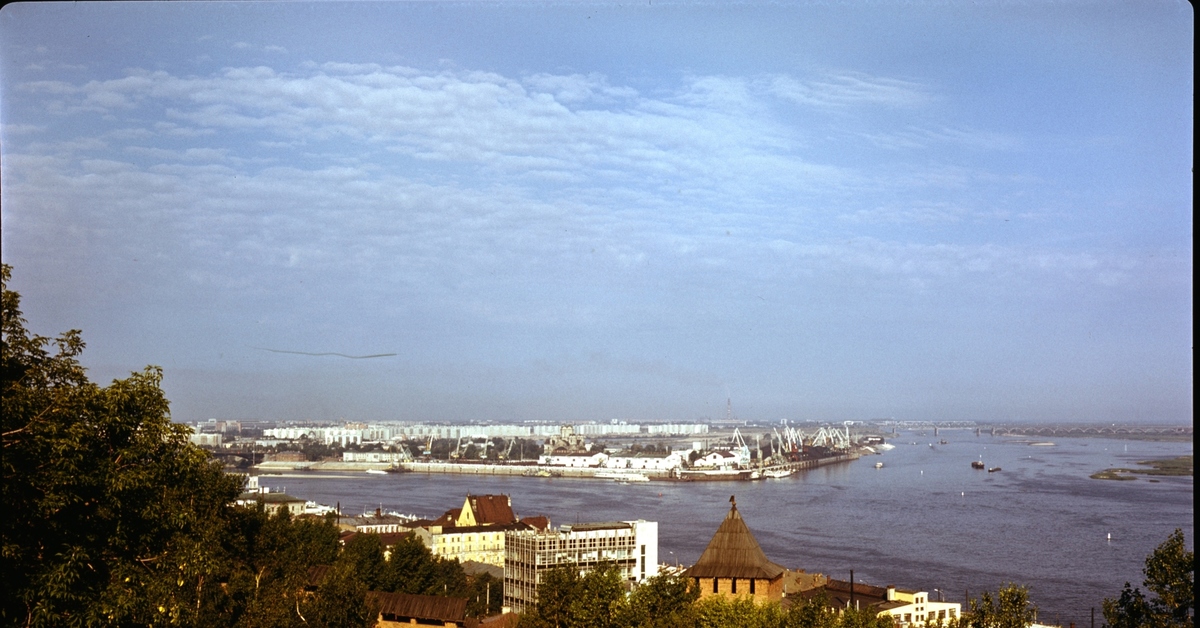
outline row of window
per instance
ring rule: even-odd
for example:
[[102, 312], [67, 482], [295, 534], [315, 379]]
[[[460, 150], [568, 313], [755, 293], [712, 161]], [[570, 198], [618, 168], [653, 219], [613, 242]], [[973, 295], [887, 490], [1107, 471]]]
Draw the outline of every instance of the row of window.
[[[917, 622], [934, 621], [941, 622], [948, 618], [953, 619], [958, 615], [953, 607], [947, 610], [939, 610], [935, 617], [933, 611], [930, 611], [928, 617], [922, 614], [918, 613], [916, 617]], [[905, 613], [902, 620], [906, 623], [911, 623], [913, 620], [913, 613]]]
[[[743, 591], [753, 595], [756, 593], [756, 579], [745, 579], [748, 583], [748, 590], [746, 590], [744, 586]], [[738, 583], [740, 579], [734, 577], [731, 581], [730, 593], [734, 594], [738, 594]], [[719, 593], [719, 578], [712, 578], [712, 593]], [[696, 577], [696, 584], [698, 589], [701, 585], [701, 579]]]

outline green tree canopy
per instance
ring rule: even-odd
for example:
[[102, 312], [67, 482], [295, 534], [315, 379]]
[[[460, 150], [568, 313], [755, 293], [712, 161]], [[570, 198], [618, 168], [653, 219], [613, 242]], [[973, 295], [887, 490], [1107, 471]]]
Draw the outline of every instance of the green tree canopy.
[[1194, 552], [1186, 548], [1182, 530], [1177, 529], [1147, 557], [1143, 571], [1145, 578], [1143, 585], [1156, 596], [1148, 600], [1140, 589], [1132, 587], [1127, 581], [1118, 599], [1106, 599], [1101, 603], [1106, 624], [1112, 628], [1180, 628], [1194, 625]]
[[980, 598], [969, 601], [966, 619], [970, 628], [1025, 628], [1035, 621], [1037, 609], [1029, 600], [1028, 588], [1011, 583], [1000, 587], [995, 595], [985, 591]]
[[0, 624], [36, 626], [155, 625], [266, 627], [372, 625], [375, 619], [364, 599], [365, 585], [349, 570], [335, 570], [317, 587], [309, 581], [309, 567], [333, 563], [338, 551], [336, 528], [326, 520], [294, 520], [283, 511], [277, 516], [233, 505], [244, 482], [189, 442], [189, 428], [171, 422], [168, 403], [161, 388], [162, 371], [154, 366], [103, 387], [90, 382], [78, 359], [85, 346], [77, 329], [52, 339], [27, 332], [20, 310], [20, 295], [7, 289], [12, 268], [3, 264], [0, 370], [3, 494]]

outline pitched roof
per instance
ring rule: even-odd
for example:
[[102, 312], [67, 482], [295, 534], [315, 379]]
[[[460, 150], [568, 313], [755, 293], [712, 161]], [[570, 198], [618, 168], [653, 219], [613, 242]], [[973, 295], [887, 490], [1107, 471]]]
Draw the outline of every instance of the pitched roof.
[[467, 603], [467, 598], [419, 595], [371, 591], [366, 594], [378, 602], [383, 617], [410, 618], [421, 620], [433, 620], [441, 622], [463, 622]]
[[509, 495], [481, 495], [475, 496], [467, 495], [464, 511], [468, 504], [477, 525], [516, 523], [517, 519], [513, 512]]
[[769, 560], [745, 523], [737, 509], [733, 497], [731, 497], [731, 509], [697, 562], [687, 572], [687, 577], [706, 578], [742, 578], [773, 579], [784, 573], [785, 568]]
[[550, 526], [550, 521], [545, 515], [540, 515], [536, 516], [526, 517], [520, 520], [520, 523], [528, 525], [540, 531], [546, 531]]

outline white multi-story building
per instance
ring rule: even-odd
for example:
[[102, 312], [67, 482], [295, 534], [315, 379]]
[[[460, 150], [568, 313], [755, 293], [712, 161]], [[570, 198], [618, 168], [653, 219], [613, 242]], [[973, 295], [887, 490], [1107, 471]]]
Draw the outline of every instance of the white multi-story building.
[[316, 431], [312, 428], [296, 428], [271, 428], [263, 430], [263, 437], [270, 438], [288, 440], [297, 440], [305, 437], [314, 438]]
[[679, 451], [668, 454], [642, 453], [624, 456], [620, 455], [612, 455], [605, 461], [604, 466], [611, 469], [647, 470], [667, 471], [682, 468], [685, 458]]
[[361, 444], [363, 440], [363, 429], [334, 428], [322, 428], [318, 431], [323, 444], [330, 445], [336, 442], [344, 447], [349, 444]]
[[602, 564], [614, 565], [626, 580], [639, 584], [658, 574], [657, 522], [632, 521], [567, 525], [544, 531], [531, 530], [505, 532], [504, 595], [505, 604], [514, 612], [520, 613], [536, 605], [538, 587], [545, 572], [558, 567], [578, 569], [581, 575]]
[[648, 424], [644, 426], [646, 434], [665, 435], [685, 435], [704, 434], [709, 432], [709, 424]]
[[620, 423], [614, 424], [574, 424], [574, 430], [575, 434], [583, 436], [604, 436], [627, 435], [635, 435], [641, 432], [640, 426], [635, 424]]
[[881, 611], [879, 615], [889, 614], [897, 626], [914, 626], [943, 625], [953, 620], [957, 620], [961, 613], [961, 604], [935, 601], [931, 600], [927, 591], [910, 591], [888, 586], [886, 590], [886, 601], [878, 607]]

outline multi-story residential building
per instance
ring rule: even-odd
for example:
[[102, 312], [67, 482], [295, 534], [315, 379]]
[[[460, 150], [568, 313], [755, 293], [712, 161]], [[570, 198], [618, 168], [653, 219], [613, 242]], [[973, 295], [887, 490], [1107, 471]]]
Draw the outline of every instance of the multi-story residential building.
[[649, 424], [644, 426], [646, 433], [660, 435], [681, 435], [704, 434], [709, 432], [709, 425], [705, 424]]
[[461, 562], [472, 561], [503, 567], [505, 558], [506, 533], [513, 531], [530, 530], [531, 526], [525, 523], [516, 522], [508, 524], [465, 526], [451, 526], [431, 525], [415, 528], [415, 533], [435, 556], [448, 559], [456, 559]]
[[427, 522], [414, 528], [415, 533], [435, 556], [464, 562], [471, 561], [502, 567], [504, 563], [506, 536], [507, 532], [546, 529], [550, 522], [544, 517], [531, 517], [519, 521], [511, 506], [511, 498], [506, 495], [467, 495], [462, 507], [450, 510], [436, 520]]
[[564, 525], [557, 529], [512, 531], [505, 534], [504, 589], [505, 605], [518, 614], [536, 605], [538, 587], [546, 571], [559, 567], [570, 567], [584, 573], [601, 564], [611, 564], [620, 569], [623, 577], [632, 583], [640, 583], [658, 574], [657, 522], [633, 521]]
[[785, 568], [769, 560], [737, 510], [735, 499], [730, 497], [731, 508], [699, 559], [684, 575], [694, 580], [702, 598], [713, 595], [736, 596], [750, 596], [755, 602], [776, 601], [783, 599]]
[[829, 580], [823, 585], [801, 592], [800, 596], [809, 597], [824, 594], [831, 607], [839, 610], [846, 608], [871, 609], [879, 616], [891, 616], [897, 627], [936, 625], [946, 624], [961, 617], [961, 604], [930, 600], [928, 592], [899, 589], [892, 586], [880, 587], [857, 582], [853, 583], [837, 580]]

